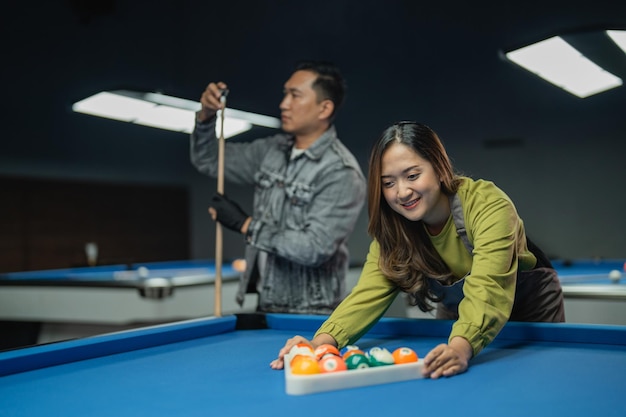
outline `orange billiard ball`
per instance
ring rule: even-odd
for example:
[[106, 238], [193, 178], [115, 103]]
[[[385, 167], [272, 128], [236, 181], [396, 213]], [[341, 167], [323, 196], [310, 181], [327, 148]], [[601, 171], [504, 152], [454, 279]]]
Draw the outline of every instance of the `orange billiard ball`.
[[312, 346], [306, 343], [299, 343], [295, 345], [290, 349], [289, 354], [293, 357], [300, 354], [315, 357], [315, 355], [314, 350]]
[[339, 356], [328, 354], [319, 361], [320, 372], [324, 373], [337, 372], [342, 371], [346, 371], [347, 367], [346, 362]]
[[320, 344], [314, 351], [315, 355], [319, 361], [320, 360], [324, 357], [324, 356], [329, 354], [332, 355], [341, 357], [338, 348], [330, 344]]
[[247, 264], [245, 259], [236, 259], [232, 261], [231, 265], [233, 269], [237, 272], [241, 273], [245, 272]]
[[418, 362], [418, 356], [415, 351], [407, 347], [401, 347], [396, 349], [392, 354], [395, 364], [401, 364], [405, 363]]
[[314, 357], [306, 355], [297, 355], [291, 359], [290, 365], [291, 373], [297, 375], [307, 375], [320, 373], [321, 371], [318, 361]]

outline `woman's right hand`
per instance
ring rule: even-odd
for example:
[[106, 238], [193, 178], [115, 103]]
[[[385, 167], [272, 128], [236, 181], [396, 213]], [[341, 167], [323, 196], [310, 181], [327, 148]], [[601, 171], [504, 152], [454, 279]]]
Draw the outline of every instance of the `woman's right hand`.
[[279, 350], [278, 357], [270, 363], [270, 368], [278, 370], [284, 368], [284, 358], [290, 351], [292, 347], [299, 343], [305, 343], [310, 345], [314, 348], [312, 342], [301, 336], [297, 335], [292, 338], [288, 339], [284, 346]]
[[270, 367], [273, 369], [284, 369], [284, 358], [290, 351], [292, 347], [300, 343], [305, 343], [309, 345], [314, 349], [323, 344], [330, 344], [337, 347], [337, 343], [334, 338], [330, 335], [325, 333], [321, 333], [316, 336], [310, 341], [302, 336], [297, 335], [292, 338], [288, 339], [284, 346], [280, 350], [277, 358], [270, 363]]

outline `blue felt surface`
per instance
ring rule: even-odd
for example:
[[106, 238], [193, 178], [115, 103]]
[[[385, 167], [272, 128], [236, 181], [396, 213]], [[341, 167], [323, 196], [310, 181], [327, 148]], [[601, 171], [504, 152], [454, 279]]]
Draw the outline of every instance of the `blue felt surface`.
[[[438, 380], [417, 380], [301, 396], [286, 395], [283, 371], [272, 371], [268, 365], [287, 338], [293, 336], [294, 319], [289, 317], [290, 324], [279, 330], [239, 330], [116, 354], [0, 377], [0, 416], [156, 416], [295, 416], [343, 415], [356, 416], [422, 415], [505, 416], [624, 416], [622, 394], [626, 381], [626, 347], [619, 344], [525, 341], [516, 337], [499, 339], [478, 356], [467, 373]], [[445, 337], [384, 335], [381, 329], [379, 334], [370, 334], [357, 343], [362, 347], [382, 346], [391, 349], [400, 346], [410, 346], [422, 357], [434, 346], [445, 341]], [[308, 318], [301, 334], [309, 337], [313, 334], [308, 325], [316, 322]], [[580, 330], [583, 334], [592, 328], [583, 326]], [[523, 334], [523, 329], [512, 329], [517, 334]], [[595, 336], [589, 333], [590, 343]], [[576, 332], [570, 324], [569, 332]]]

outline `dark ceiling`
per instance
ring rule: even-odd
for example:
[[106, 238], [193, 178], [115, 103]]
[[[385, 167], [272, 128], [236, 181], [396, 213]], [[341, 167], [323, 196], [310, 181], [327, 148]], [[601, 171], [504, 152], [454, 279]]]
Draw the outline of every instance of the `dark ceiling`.
[[[224, 80], [231, 86], [230, 107], [277, 116], [283, 85], [296, 61], [303, 59], [323, 59], [338, 62], [349, 84], [349, 95], [338, 121], [341, 138], [353, 149], [367, 146], [387, 124], [404, 118], [425, 122], [451, 141], [473, 138], [481, 141], [542, 136], [542, 140], [564, 140], [582, 131], [626, 132], [626, 86], [582, 100], [552, 86], [502, 59], [501, 51], [558, 34], [566, 35], [588, 52], [601, 57], [615, 74], [626, 80], [626, 55], [613, 46], [600, 29], [626, 29], [626, 2], [611, 0], [552, 2], [381, 1], [365, 0], [271, 1], [103, 0], [41, 1], [36, 0], [2, 7], [2, 64], [4, 136], [0, 143], [0, 153], [15, 158], [64, 158], [77, 150], [95, 159], [110, 156], [133, 140], [141, 146], [159, 147], [153, 139], [181, 136], [70, 113], [72, 102], [104, 89], [133, 88], [197, 100], [208, 81]], [[105, 134], [107, 146], [101, 144]]]

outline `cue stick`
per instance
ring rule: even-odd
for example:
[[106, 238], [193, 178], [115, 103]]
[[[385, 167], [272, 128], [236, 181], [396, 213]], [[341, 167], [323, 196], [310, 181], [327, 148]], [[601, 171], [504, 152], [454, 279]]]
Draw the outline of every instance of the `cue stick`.
[[[223, 231], [222, 226], [218, 221], [216, 224], [215, 264], [216, 270], [214, 289], [215, 290], [214, 299], [215, 306], [214, 314], [217, 318], [222, 316], [221, 300], [222, 284], [222, 271], [223, 249]], [[220, 121], [220, 135], [218, 139], [218, 161], [217, 192], [224, 195], [224, 150], [225, 146], [224, 129], [224, 124], [226, 104], [226, 96], [229, 90], [223, 90], [220, 99], [222, 106]]]

